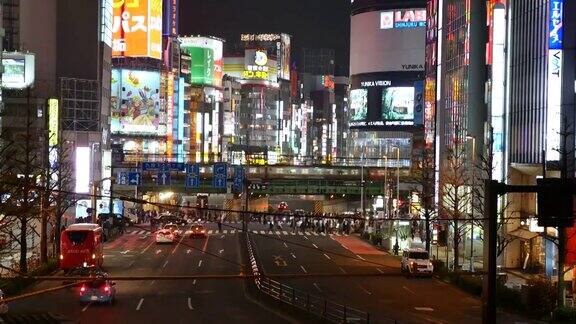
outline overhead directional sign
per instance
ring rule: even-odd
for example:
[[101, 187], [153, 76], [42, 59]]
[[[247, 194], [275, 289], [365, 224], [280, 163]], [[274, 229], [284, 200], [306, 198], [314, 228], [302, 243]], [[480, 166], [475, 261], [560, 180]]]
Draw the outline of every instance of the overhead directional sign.
[[191, 176], [187, 175], [186, 178], [186, 188], [199, 188], [200, 180], [199, 182], [199, 177]]
[[186, 164], [178, 162], [170, 162], [169, 165], [169, 169], [172, 171], [179, 171], [184, 172], [186, 168]]
[[200, 174], [200, 165], [198, 164], [186, 164], [185, 169], [186, 169], [186, 173], [190, 175], [194, 175], [199, 176]]
[[213, 187], [217, 189], [225, 189], [227, 186], [227, 180], [228, 176], [227, 171], [227, 163], [215, 163], [213, 166]]
[[170, 163], [158, 163], [158, 170], [163, 171], [170, 171]]
[[235, 166], [234, 168], [233, 189], [236, 192], [242, 192], [244, 189], [244, 181], [245, 175], [244, 168], [241, 166]]
[[157, 183], [159, 185], [163, 186], [167, 186], [171, 184], [171, 179], [170, 172], [168, 171], [161, 171], [163, 172], [158, 172]]
[[141, 185], [141, 174], [138, 172], [128, 172], [128, 184], [137, 186]]
[[159, 163], [155, 162], [143, 162], [141, 166], [142, 166], [142, 171], [155, 171], [159, 169]]
[[128, 185], [128, 173], [126, 172], [119, 172], [118, 177], [118, 181], [116, 182], [120, 185]]

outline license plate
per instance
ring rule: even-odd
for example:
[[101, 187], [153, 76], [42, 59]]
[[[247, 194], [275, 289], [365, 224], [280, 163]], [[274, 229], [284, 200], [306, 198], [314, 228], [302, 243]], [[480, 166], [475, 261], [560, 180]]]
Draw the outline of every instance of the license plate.
[[96, 296], [91, 296], [90, 300], [94, 301], [98, 300], [98, 297]]

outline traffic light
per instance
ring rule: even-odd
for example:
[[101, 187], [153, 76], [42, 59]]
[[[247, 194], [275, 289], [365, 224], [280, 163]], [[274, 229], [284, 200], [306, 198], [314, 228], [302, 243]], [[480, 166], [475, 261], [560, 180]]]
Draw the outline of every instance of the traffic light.
[[574, 226], [573, 190], [574, 184], [573, 180], [556, 178], [537, 179], [538, 226], [545, 227], [558, 227], [562, 228]]

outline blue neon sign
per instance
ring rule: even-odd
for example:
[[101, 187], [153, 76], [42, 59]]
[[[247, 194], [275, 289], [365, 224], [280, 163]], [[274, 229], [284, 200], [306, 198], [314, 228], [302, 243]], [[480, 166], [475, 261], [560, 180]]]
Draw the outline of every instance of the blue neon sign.
[[562, 49], [563, 37], [563, 0], [550, 0], [549, 5], [549, 49]]

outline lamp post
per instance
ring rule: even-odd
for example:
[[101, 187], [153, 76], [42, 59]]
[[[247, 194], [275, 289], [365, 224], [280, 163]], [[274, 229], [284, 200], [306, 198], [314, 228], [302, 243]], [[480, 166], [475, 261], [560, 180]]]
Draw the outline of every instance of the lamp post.
[[476, 157], [476, 137], [468, 135], [466, 138], [467, 140], [470, 139], [472, 140], [472, 168], [471, 172], [472, 180], [471, 205], [472, 203], [471, 223], [470, 246], [470, 271], [474, 271], [473, 253], [474, 249], [473, 243], [474, 239], [474, 195], [475, 183], [476, 179], [475, 178], [475, 174], [474, 169], [475, 171]]

